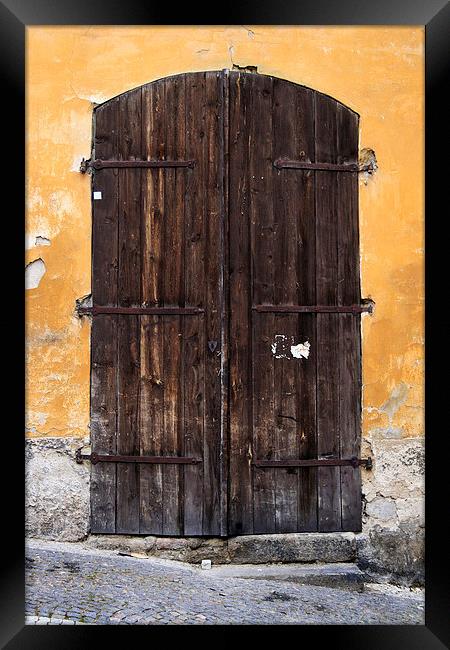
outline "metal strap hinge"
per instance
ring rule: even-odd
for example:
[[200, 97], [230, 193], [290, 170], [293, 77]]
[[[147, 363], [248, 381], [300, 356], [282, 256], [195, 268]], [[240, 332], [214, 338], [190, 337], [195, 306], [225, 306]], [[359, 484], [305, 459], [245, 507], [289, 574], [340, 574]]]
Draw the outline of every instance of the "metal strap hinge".
[[128, 315], [195, 315], [204, 313], [205, 309], [196, 307], [187, 307], [183, 308], [179, 307], [119, 307], [99, 306], [95, 305], [90, 307], [77, 307], [77, 311], [78, 315], [90, 315], [94, 316], [100, 314], [115, 315], [113, 314]]
[[348, 459], [332, 459], [328, 458], [316, 459], [275, 460], [257, 460], [253, 461], [253, 465], [260, 467], [270, 467], [274, 468], [287, 467], [293, 467], [338, 466], [351, 466], [355, 468], [359, 466], [363, 466], [368, 470], [372, 470], [373, 465], [371, 456], [365, 459], [359, 459], [355, 457]]
[[79, 171], [84, 174], [85, 173], [92, 170], [99, 170], [109, 168], [178, 168], [194, 168], [196, 160], [112, 160], [90, 159], [86, 160], [83, 158], [80, 164]]
[[139, 463], [162, 464], [185, 464], [190, 465], [202, 463], [202, 460], [191, 457], [165, 456], [148, 456], [126, 455], [106, 455], [94, 453], [88, 454], [81, 454], [81, 447], [76, 452], [75, 458], [77, 463], [81, 463], [86, 460], [91, 462], [94, 465], [101, 462], [118, 463], [122, 462], [127, 463]]
[[281, 304], [277, 305], [265, 305], [261, 304], [252, 306], [252, 310], [261, 313], [267, 312], [270, 313], [346, 313], [356, 315], [366, 312], [372, 315], [374, 303], [372, 301], [368, 301], [364, 304], [360, 305], [355, 304], [351, 305], [285, 305]]
[[276, 169], [294, 169], [310, 171], [352, 172], [367, 172], [372, 173], [374, 170], [374, 165], [371, 163], [361, 165], [357, 163], [342, 163], [342, 164], [322, 162], [312, 162], [301, 160], [295, 160], [279, 158], [272, 163]]

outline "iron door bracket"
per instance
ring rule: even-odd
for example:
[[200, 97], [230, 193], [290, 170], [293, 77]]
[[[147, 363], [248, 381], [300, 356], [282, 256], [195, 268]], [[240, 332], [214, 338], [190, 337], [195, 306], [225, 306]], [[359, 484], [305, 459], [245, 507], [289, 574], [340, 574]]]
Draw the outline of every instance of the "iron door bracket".
[[129, 463], [171, 464], [187, 464], [192, 465], [202, 463], [201, 459], [190, 457], [168, 456], [148, 456], [128, 455], [98, 454], [94, 452], [90, 454], [82, 454], [81, 451], [82, 447], [76, 450], [75, 459], [77, 463], [83, 463], [83, 461], [89, 461], [94, 465], [103, 462], [118, 463], [122, 462]]

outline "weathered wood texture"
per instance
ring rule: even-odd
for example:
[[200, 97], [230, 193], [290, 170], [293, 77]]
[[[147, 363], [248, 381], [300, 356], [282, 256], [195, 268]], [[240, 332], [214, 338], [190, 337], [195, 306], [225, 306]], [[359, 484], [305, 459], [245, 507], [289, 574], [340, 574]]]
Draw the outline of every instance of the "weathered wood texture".
[[[336, 313], [278, 313], [250, 309], [258, 305], [348, 305], [360, 303], [357, 204], [357, 173], [276, 168], [273, 164], [278, 158], [338, 164], [357, 162], [358, 116], [329, 97], [289, 82], [265, 76], [230, 73], [230, 174], [229, 197], [230, 240], [230, 477], [229, 530], [231, 534], [303, 531], [359, 530], [361, 517], [360, 470], [349, 467], [254, 467], [251, 459], [278, 460], [317, 458], [348, 458], [359, 453], [360, 391], [360, 316]], [[310, 342], [309, 356], [303, 359], [272, 351], [278, 335], [288, 345]]]
[[[100, 464], [92, 468], [92, 531], [168, 535], [215, 535], [307, 531], [359, 530], [361, 521], [360, 470], [352, 467], [255, 467], [251, 461], [359, 457], [361, 372], [359, 314], [255, 311], [255, 305], [351, 305], [360, 303], [357, 186], [357, 172], [278, 168], [273, 164], [278, 158], [335, 164], [357, 162], [358, 116], [333, 99], [302, 86], [268, 76], [225, 71], [178, 75], [154, 82], [119, 96], [96, 109], [95, 157], [104, 160], [195, 160], [194, 167], [140, 168], [105, 168], [94, 172], [93, 189], [102, 191], [102, 200], [93, 202], [93, 304], [114, 307], [181, 307], [205, 309], [195, 314], [99, 314], [93, 317], [91, 410], [93, 450], [99, 453], [194, 457], [203, 460], [197, 465]], [[309, 344], [309, 353], [299, 358], [289, 351], [300, 344]], [[281, 339], [284, 353], [276, 352]]]
[[[117, 364], [118, 316], [106, 315], [101, 318], [93, 318], [91, 334], [91, 435], [94, 451], [106, 454], [113, 454], [117, 452]], [[105, 170], [103, 174], [94, 177], [91, 190], [102, 192], [103, 200], [93, 203], [92, 248], [93, 252], [92, 267], [92, 295], [94, 304], [117, 306], [118, 274], [118, 182], [117, 173], [113, 170]], [[103, 467], [96, 465], [91, 466], [91, 530], [95, 533], [112, 533], [116, 531], [116, 464]], [[97, 110], [94, 143], [96, 152], [103, 157], [112, 158], [118, 156], [119, 100], [115, 98]]]
[[[170, 535], [220, 535], [225, 505], [221, 483], [220, 458], [222, 401], [221, 346], [221, 319], [224, 312], [222, 287], [224, 206], [223, 195], [223, 73], [210, 72], [174, 76], [130, 91], [96, 109], [96, 157], [113, 160], [197, 160], [194, 168], [107, 168], [94, 172], [94, 189], [102, 189], [102, 199], [94, 202], [94, 239], [93, 254], [94, 304], [125, 307], [204, 307], [205, 313], [182, 315], [98, 315], [94, 317], [92, 391], [93, 452], [140, 455], [193, 456], [203, 461], [196, 465], [144, 465], [124, 463], [93, 466], [92, 530], [106, 532]], [[215, 353], [210, 352], [207, 345], [210, 340], [218, 341]]]

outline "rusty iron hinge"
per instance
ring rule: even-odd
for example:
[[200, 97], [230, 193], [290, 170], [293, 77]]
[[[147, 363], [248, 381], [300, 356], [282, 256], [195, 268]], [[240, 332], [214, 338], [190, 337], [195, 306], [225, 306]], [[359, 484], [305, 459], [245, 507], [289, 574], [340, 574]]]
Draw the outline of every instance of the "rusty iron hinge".
[[322, 162], [313, 162], [302, 160], [297, 160], [278, 158], [272, 163], [276, 169], [295, 169], [309, 171], [353, 172], [361, 173], [364, 172], [372, 173], [376, 170], [375, 163], [372, 161], [363, 164], [359, 163], [342, 163], [342, 164]]
[[81, 463], [86, 460], [91, 462], [94, 465], [101, 462], [107, 462], [118, 463], [122, 462], [127, 463], [139, 463], [162, 464], [197, 464], [202, 463], [202, 460], [191, 457], [165, 456], [148, 456], [126, 455], [110, 455], [98, 454], [94, 452], [90, 454], [82, 454], [81, 451], [82, 447], [76, 450], [75, 459], [77, 463]]
[[194, 168], [196, 160], [113, 160], [89, 159], [85, 160], [84, 157], [81, 162], [79, 171], [84, 174], [85, 173], [94, 170], [99, 170], [109, 168], [190, 168]]
[[372, 458], [360, 459], [353, 457], [349, 459], [332, 459], [328, 458], [316, 459], [275, 460], [257, 460], [253, 461], [253, 465], [260, 467], [270, 467], [274, 468], [281, 467], [293, 467], [336, 466], [351, 466], [355, 468], [359, 466], [364, 466], [367, 470], [371, 470], [373, 467]]
[[254, 305], [252, 308], [253, 311], [260, 312], [287, 313], [349, 313], [354, 315], [366, 312], [372, 315], [374, 303], [372, 302], [368, 302], [359, 306], [355, 304], [346, 306], [334, 305]]
[[96, 315], [100, 314], [143, 315], [195, 315], [204, 313], [204, 308], [188, 307], [183, 308], [179, 307], [113, 307], [93, 305], [95, 306], [78, 307], [76, 312], [80, 315]]

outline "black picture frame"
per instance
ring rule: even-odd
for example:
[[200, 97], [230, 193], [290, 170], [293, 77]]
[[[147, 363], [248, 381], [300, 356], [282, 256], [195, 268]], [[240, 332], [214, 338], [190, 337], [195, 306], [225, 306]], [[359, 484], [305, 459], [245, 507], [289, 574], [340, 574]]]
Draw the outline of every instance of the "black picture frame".
[[[426, 328], [426, 616], [425, 626], [310, 626], [294, 632], [300, 643], [306, 633], [316, 646], [328, 641], [336, 648], [432, 650], [450, 646], [450, 596], [446, 527], [449, 495], [446, 467], [448, 430], [445, 418], [449, 382], [445, 378], [448, 345], [444, 345], [450, 324], [445, 307], [444, 279], [449, 274], [444, 265], [448, 258], [446, 238], [442, 234], [448, 212], [446, 165], [445, 127], [448, 122], [448, 105], [444, 100], [444, 91], [449, 79], [448, 43], [450, 31], [450, 6], [443, 0], [347, 0], [336, 2], [330, 0], [244, 1], [234, 7], [227, 4], [220, 15], [213, 15], [209, 7], [185, 3], [174, 9], [173, 5], [146, 1], [60, 0], [4, 0], [0, 5], [0, 60], [3, 71], [3, 101], [6, 114], [3, 132], [3, 207], [8, 197], [10, 207], [3, 212], [4, 226], [10, 228], [7, 247], [23, 251], [25, 109], [24, 98], [25, 76], [25, 28], [32, 25], [85, 24], [112, 25], [170, 25], [176, 16], [176, 25], [234, 25], [238, 24], [293, 25], [425, 25], [426, 107]], [[2, 453], [3, 501], [3, 538], [8, 542], [3, 554], [0, 609], [0, 639], [2, 646], [12, 649], [35, 648], [76, 648], [105, 642], [112, 632], [116, 641], [128, 630], [128, 635], [141, 631], [150, 641], [154, 641], [155, 628], [82, 626], [66, 627], [24, 626], [24, 459], [20, 415], [24, 410], [24, 360], [23, 356], [24, 326], [22, 271], [19, 267], [20, 253], [15, 253], [2, 279], [16, 277], [18, 285], [14, 291], [9, 283], [4, 298], [2, 325], [7, 403], [4, 413], [13, 414], [13, 426], [4, 424]], [[220, 637], [224, 641], [236, 626], [222, 626]], [[158, 628], [166, 636], [174, 631], [175, 625], [170, 630]], [[273, 629], [264, 628], [263, 633], [269, 638]], [[213, 630], [213, 639], [217, 634], [216, 625]]]

